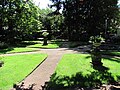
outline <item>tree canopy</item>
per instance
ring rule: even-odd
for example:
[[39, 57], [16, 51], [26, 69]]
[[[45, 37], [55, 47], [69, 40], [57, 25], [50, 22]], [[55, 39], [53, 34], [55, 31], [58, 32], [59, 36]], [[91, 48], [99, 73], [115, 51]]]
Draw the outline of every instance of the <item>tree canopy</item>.
[[[49, 39], [51, 39], [52, 35], [57, 36], [64, 38], [68, 38], [70, 40], [88, 40], [90, 36], [102, 34], [104, 36], [111, 32], [115, 32], [119, 26], [120, 19], [119, 14], [117, 3], [118, 0], [49, 0], [53, 2], [53, 5], [50, 6], [56, 8], [55, 12], [51, 9], [41, 9], [37, 6], [34, 4], [32, 0], [1, 0], [0, 3], [0, 41], [3, 42], [10, 43], [14, 43], [18, 41], [29, 39], [34, 39], [36, 36], [33, 35], [34, 33], [39, 32], [43, 29], [48, 30], [49, 34]], [[59, 11], [62, 9], [62, 12]]]
[[0, 24], [0, 28], [1, 36], [0, 34], [1, 41], [4, 41], [8, 43], [13, 43], [17, 38], [17, 41], [21, 39], [23, 38], [21, 37], [25, 37], [28, 34], [30, 34], [36, 30], [42, 29], [41, 28], [42, 24], [39, 19], [40, 14], [39, 11], [40, 11], [38, 7], [33, 4], [31, 0], [1, 0], [0, 3], [0, 22], [1, 20]]
[[63, 8], [63, 16], [65, 17], [64, 22], [66, 27], [67, 33], [68, 31], [69, 40], [80, 40], [81, 38], [81, 36], [86, 37], [84, 36], [91, 37], [89, 36], [96, 35], [102, 33], [104, 37], [106, 33], [115, 31], [117, 27], [118, 21], [118, 10], [117, 1], [119, 0], [51, 0], [54, 4], [51, 6], [55, 6], [57, 8], [56, 11], [57, 12], [61, 9], [59, 8]]

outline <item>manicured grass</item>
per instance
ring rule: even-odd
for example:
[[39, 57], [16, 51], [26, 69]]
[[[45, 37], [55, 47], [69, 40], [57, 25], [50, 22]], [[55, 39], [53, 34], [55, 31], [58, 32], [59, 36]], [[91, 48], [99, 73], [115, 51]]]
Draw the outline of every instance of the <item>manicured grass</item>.
[[61, 61], [59, 63], [57, 67], [56, 71], [58, 75], [64, 75], [69, 76], [77, 73], [78, 72], [84, 72], [84, 74], [90, 73], [87, 71], [90, 70], [88, 71], [93, 71], [93, 70], [90, 65], [90, 59], [85, 57], [89, 57], [90, 56], [83, 54], [67, 54], [63, 56]]
[[30, 49], [30, 47], [33, 48], [54, 48], [52, 49], [60, 47], [56, 44], [54, 43], [49, 43], [48, 45], [38, 44], [36, 44], [28, 46]]
[[37, 48], [29, 48], [25, 47], [27, 48], [21, 47], [17, 47], [15, 48], [9, 48], [0, 50], [0, 54], [11, 53], [26, 52], [28, 52], [38, 50]]
[[7, 56], [3, 57], [2, 61], [4, 61], [4, 63], [3, 67], [0, 68], [0, 90], [9, 90], [10, 86], [11, 88], [13, 84], [21, 81], [22, 80], [40, 64], [47, 56], [46, 54], [36, 53], [38, 54], [33, 54], [21, 55]]
[[50, 49], [60, 48], [58, 47], [62, 44], [61, 43], [56, 41], [52, 42], [54, 41], [48, 43], [48, 45], [43, 46], [41, 42], [42, 41], [26, 41], [22, 43], [17, 45], [17, 47], [13, 46], [15, 47], [10, 47], [6, 49], [0, 49], [0, 54], [12, 53], [25, 52], [29, 52], [39, 50], [41, 48], [49, 48], [47, 49], [52, 48]]
[[[54, 48], [52, 49], [57, 48], [59, 48], [61, 46], [62, 42], [60, 41], [50, 40], [52, 41], [48, 41], [48, 45], [43, 45], [43, 41], [24, 41], [24, 44], [27, 43], [27, 47], [36, 48]], [[30, 44], [29, 45], [29, 43], [30, 43]], [[31, 46], [31, 44], [32, 44], [32, 45]]]
[[[99, 68], [99, 70], [92, 67], [91, 62], [90, 64], [91, 60], [91, 59], [89, 54], [65, 54], [62, 58], [62, 59], [59, 63], [54, 74], [52, 76], [49, 84], [48, 87], [52, 87], [53, 88], [54, 86], [54, 90], [58, 88], [65, 87], [65, 86], [72, 87], [78, 86], [83, 87], [95, 87], [97, 85], [105, 83], [110, 83], [120, 80], [120, 71], [119, 73], [120, 65], [120, 59], [111, 58], [106, 59], [102, 59], [103, 65], [103, 67], [98, 67]], [[101, 69], [100, 71], [100, 68], [102, 68]]]
[[17, 47], [19, 48], [14, 48], [14, 49], [8, 52], [8, 53], [12, 53], [21, 52], [28, 52], [33, 51], [38, 49], [34, 48], [23, 48], [19, 47], [21, 48]]

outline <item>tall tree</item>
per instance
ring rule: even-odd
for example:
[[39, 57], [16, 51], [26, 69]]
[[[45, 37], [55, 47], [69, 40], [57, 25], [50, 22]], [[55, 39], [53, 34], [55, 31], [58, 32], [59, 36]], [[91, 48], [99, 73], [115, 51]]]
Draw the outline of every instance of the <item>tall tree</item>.
[[63, 16], [61, 14], [57, 14], [56, 16], [56, 14], [52, 9], [46, 8], [48, 9], [42, 9], [41, 12], [41, 21], [43, 25], [43, 27], [41, 27], [49, 32], [49, 38], [50, 40], [53, 35], [55, 37], [57, 32], [61, 29], [61, 25], [63, 22]]
[[4, 41], [8, 43], [14, 43], [16, 39], [19, 40], [17, 39], [22, 39], [26, 34], [30, 34], [36, 30], [40, 30], [40, 29], [42, 25], [39, 19], [40, 14], [39, 13], [40, 9], [36, 6], [33, 4], [31, 0], [1, 0], [0, 3], [0, 18], [1, 22], [0, 23], [0, 33], [1, 31], [0, 36], [1, 40], [0, 41]]
[[118, 14], [117, 1], [119, 0], [50, 0], [55, 4], [51, 6], [55, 6], [59, 9], [56, 10], [57, 13], [60, 9], [62, 5], [63, 7], [63, 14], [65, 18], [64, 24], [65, 22], [66, 29], [68, 32], [69, 40], [80, 40], [82, 35], [85, 33], [86, 33], [88, 37], [92, 35], [97, 35], [101, 33], [104, 33], [104, 35], [109, 31], [113, 30], [116, 26], [118, 22], [117, 16]]

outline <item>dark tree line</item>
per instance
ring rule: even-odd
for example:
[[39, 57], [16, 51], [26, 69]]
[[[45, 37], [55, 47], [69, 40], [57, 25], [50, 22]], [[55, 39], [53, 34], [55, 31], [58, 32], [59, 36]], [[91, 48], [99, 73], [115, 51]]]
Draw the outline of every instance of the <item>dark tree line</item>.
[[[44, 29], [48, 30], [50, 39], [53, 37], [67, 38], [70, 40], [88, 40], [89, 37], [93, 35], [97, 35], [102, 33], [105, 38], [106, 34], [111, 32], [112, 33], [116, 31], [120, 20], [117, 3], [117, 0], [49, 0], [53, 2], [53, 5], [50, 6], [56, 8], [56, 10], [54, 11], [50, 9], [44, 9], [42, 10], [31, 1], [33, 0], [0, 0], [0, 42], [4, 42], [9, 44], [28, 39], [29, 40], [39, 37], [39, 35], [32, 35], [35, 33], [39, 32]], [[61, 8], [64, 9], [60, 13]]]
[[57, 7], [56, 12], [59, 12], [60, 9], [63, 8], [63, 15], [65, 19], [64, 20], [64, 26], [66, 27], [64, 31], [66, 32], [66, 30], [68, 35], [69, 40], [81, 40], [83, 36], [84, 41], [86, 36], [86, 39], [93, 35], [96, 35], [103, 34], [104, 38], [108, 32], [114, 33], [118, 25], [119, 21], [118, 12], [119, 14], [118, 10], [117, 1], [119, 0], [51, 0], [54, 4], [51, 6]]

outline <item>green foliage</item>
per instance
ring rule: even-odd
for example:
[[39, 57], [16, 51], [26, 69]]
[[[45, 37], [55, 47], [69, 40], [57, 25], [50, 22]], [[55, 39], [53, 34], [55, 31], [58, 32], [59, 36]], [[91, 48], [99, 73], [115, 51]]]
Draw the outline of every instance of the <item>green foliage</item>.
[[20, 55], [17, 55], [4, 57], [3, 62], [4, 60], [4, 65], [1, 69], [0, 67], [0, 89], [3, 90], [9, 90], [13, 85], [13, 83], [17, 83], [24, 79], [25, 77], [33, 71], [33, 69], [34, 69], [48, 56], [45, 54], [38, 53], [36, 54]]
[[100, 34], [100, 32], [106, 33], [109, 32], [115, 32], [117, 27], [118, 27], [119, 19], [120, 21], [118, 14], [118, 10], [117, 1], [119, 0], [50, 0], [55, 4], [51, 6], [53, 6], [57, 8], [56, 11], [57, 13], [61, 9], [61, 5], [63, 9], [64, 22], [65, 28], [64, 32], [65, 31], [67, 30], [67, 34], [69, 38], [69, 40], [80, 40], [83, 34], [85, 34], [87, 35], [83, 37], [84, 40], [84, 37], [88, 37], [89, 39], [89, 36], [98, 35]]
[[91, 36], [89, 42], [93, 44], [96, 43], [101, 43], [105, 42], [105, 39], [100, 35], [96, 35], [98, 36]]
[[0, 22], [1, 20], [0, 25], [0, 39], [1, 37], [0, 41], [3, 41], [9, 43], [14, 43], [19, 40], [19, 41], [23, 39], [23, 37], [24, 37], [31, 34], [36, 31], [40, 30], [42, 26], [42, 24], [39, 19], [40, 15], [40, 9], [31, 2], [33, 1], [29, 0], [25, 1], [26, 0], [2, 0], [0, 4]]
[[41, 34], [45, 37], [46, 37], [50, 34], [48, 32], [44, 32]]
[[8, 46], [6, 43], [2, 42], [0, 42], [0, 49], [4, 49], [9, 47]]

